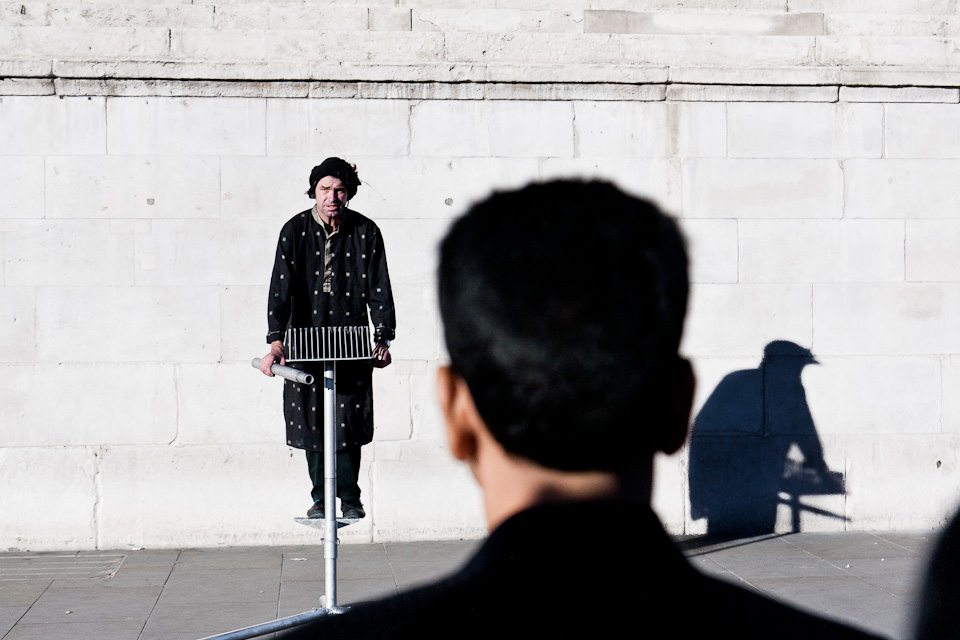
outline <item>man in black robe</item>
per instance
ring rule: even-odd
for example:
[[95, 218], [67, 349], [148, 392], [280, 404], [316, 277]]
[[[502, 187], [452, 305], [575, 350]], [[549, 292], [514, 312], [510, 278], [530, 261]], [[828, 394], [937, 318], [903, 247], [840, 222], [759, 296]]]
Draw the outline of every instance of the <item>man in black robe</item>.
[[677, 224], [648, 202], [628, 196], [607, 183], [561, 182], [531, 185], [519, 191], [498, 193], [478, 204], [452, 226], [439, 251], [439, 301], [450, 364], [438, 370], [438, 395], [452, 455], [468, 465], [482, 490], [490, 537], [463, 569], [444, 580], [329, 616], [278, 638], [591, 638], [595, 637], [801, 639], [868, 638], [865, 634], [697, 572], [670, 540], [650, 507], [654, 453], [678, 451], [686, 437], [694, 386], [691, 364], [678, 354], [688, 295], [686, 252]]
[[[355, 166], [339, 158], [329, 158], [311, 170], [307, 195], [316, 200], [315, 206], [290, 218], [280, 232], [268, 301], [268, 335], [270, 351], [261, 361], [261, 371], [270, 377], [273, 362], [286, 363], [283, 341], [286, 328], [367, 326], [372, 319], [375, 342], [372, 361], [338, 361], [336, 382], [337, 490], [345, 517], [365, 517], [358, 484], [361, 446], [373, 440], [372, 366], [383, 367], [390, 363], [389, 343], [395, 337], [395, 311], [381, 232], [374, 222], [346, 206], [360, 184]], [[311, 494], [314, 501], [307, 516], [321, 518], [336, 507], [324, 504], [322, 363], [301, 362], [296, 367], [313, 374], [318, 383], [310, 385], [284, 381], [284, 413], [288, 446], [304, 449], [313, 486]]]

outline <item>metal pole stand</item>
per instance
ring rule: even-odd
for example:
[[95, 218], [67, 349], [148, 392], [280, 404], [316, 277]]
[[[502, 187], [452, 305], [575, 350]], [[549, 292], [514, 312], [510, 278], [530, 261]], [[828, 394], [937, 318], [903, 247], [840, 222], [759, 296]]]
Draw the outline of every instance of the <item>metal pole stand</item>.
[[[322, 361], [324, 365], [323, 397], [324, 413], [324, 518], [295, 518], [296, 522], [324, 532], [325, 593], [320, 599], [320, 608], [311, 611], [214, 636], [209, 636], [201, 640], [246, 640], [277, 631], [302, 625], [329, 614], [339, 614], [346, 610], [337, 605], [337, 582], [338, 528], [358, 522], [359, 518], [335, 517], [337, 477], [336, 462], [337, 447], [336, 436], [336, 360], [368, 360], [372, 358], [372, 352], [369, 327], [313, 327], [298, 329], [288, 329], [284, 341], [288, 362]], [[313, 376], [294, 368], [274, 364], [270, 370], [277, 376], [302, 384], [313, 384]], [[250, 363], [259, 370], [260, 357]]]

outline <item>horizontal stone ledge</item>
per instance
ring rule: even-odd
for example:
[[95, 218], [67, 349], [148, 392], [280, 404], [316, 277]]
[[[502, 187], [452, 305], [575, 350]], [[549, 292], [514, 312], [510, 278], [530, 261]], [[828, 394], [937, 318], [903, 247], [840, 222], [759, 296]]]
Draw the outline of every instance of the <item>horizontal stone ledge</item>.
[[433, 63], [402, 65], [324, 62], [285, 62], [275, 61], [242, 63], [189, 61], [128, 60], [116, 62], [104, 61], [54, 60], [49, 75], [61, 78], [91, 79], [211, 80], [416, 82], [576, 82], [642, 84], [665, 83], [668, 78], [667, 67], [623, 64], [517, 65], [509, 64]]
[[838, 102], [839, 86], [764, 86], [756, 85], [672, 84], [667, 87], [666, 99], [672, 101], [707, 102]]

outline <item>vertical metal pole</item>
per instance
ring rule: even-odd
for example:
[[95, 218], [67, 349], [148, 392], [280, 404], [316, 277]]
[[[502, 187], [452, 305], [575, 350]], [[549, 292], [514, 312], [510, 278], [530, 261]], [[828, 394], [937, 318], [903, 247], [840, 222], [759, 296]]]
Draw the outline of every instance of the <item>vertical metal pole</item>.
[[332, 612], [337, 612], [337, 588], [336, 569], [337, 549], [336, 486], [337, 481], [336, 458], [337, 453], [336, 436], [335, 361], [325, 360], [324, 365], [324, 495], [325, 532], [324, 541], [325, 575], [325, 608]]

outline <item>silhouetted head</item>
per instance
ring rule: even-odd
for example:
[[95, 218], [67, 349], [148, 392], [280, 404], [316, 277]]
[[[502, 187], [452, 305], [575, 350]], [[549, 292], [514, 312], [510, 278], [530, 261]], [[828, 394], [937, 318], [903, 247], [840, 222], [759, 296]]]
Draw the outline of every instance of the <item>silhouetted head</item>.
[[789, 341], [781, 340], [769, 342], [764, 349], [764, 362], [769, 362], [775, 359], [780, 363], [791, 363], [801, 367], [814, 364], [819, 364], [810, 350], [806, 348]]
[[340, 180], [346, 190], [347, 200], [352, 199], [361, 183], [359, 179], [355, 165], [337, 157], [331, 157], [326, 159], [319, 165], [312, 168], [309, 178], [309, 187], [306, 193], [310, 198], [316, 198], [316, 187], [318, 182], [327, 176], [331, 176]]
[[687, 260], [684, 242], [675, 222], [650, 202], [627, 195], [605, 182], [556, 181], [495, 194], [474, 206], [454, 224], [440, 247], [439, 278], [440, 307], [452, 371], [462, 377], [487, 428], [504, 449], [553, 469], [616, 471], [634, 466], [646, 453], [679, 448], [685, 434], [689, 405], [678, 430], [667, 425], [679, 413], [674, 391], [680, 377], [693, 389], [688, 364], [677, 355], [688, 297]]

